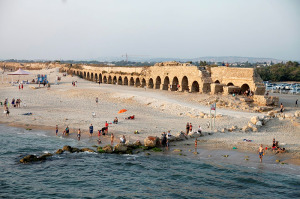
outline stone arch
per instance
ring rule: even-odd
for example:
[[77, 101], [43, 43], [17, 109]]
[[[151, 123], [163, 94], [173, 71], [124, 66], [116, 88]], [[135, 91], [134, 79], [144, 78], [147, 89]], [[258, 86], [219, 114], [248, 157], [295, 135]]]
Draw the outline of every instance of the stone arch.
[[250, 86], [247, 84], [243, 84], [241, 87], [241, 93], [243, 94], [245, 91], [250, 89]]
[[132, 76], [130, 79], [130, 86], [134, 86], [134, 78]]
[[196, 81], [195, 80], [192, 84], [191, 92], [199, 92], [199, 83]]
[[85, 71], [84, 74], [83, 78], [86, 79], [87, 78], [86, 73]]
[[100, 72], [99, 77], [99, 82], [102, 83], [103, 82], [102, 79], [102, 74]]
[[80, 74], [79, 71], [76, 72], [77, 76], [81, 75]]
[[161, 80], [160, 76], [157, 76], [155, 84], [155, 89], [160, 89], [161, 81]]
[[142, 86], [144, 88], [146, 85], [146, 81], [143, 77], [142, 82], [141, 88]]
[[95, 82], [98, 82], [98, 75], [99, 74], [95, 73]]
[[90, 74], [91, 73], [87, 72], [87, 78], [85, 79], [89, 80], [90, 78]]
[[172, 81], [172, 86], [171, 91], [177, 91], [177, 86], [179, 83], [179, 81], [177, 77], [175, 76]]
[[103, 78], [103, 82], [105, 83], [109, 82], [107, 80], [107, 77], [105, 75]]
[[230, 82], [226, 85], [229, 86], [233, 86], [235, 85], [231, 82]]
[[123, 81], [122, 82], [122, 78], [123, 77], [119, 76], [118, 81], [118, 85], [122, 85]]
[[220, 84], [220, 82], [221, 81], [217, 80], [213, 83]]
[[141, 83], [140, 84], [140, 79], [138, 78], [136, 78], [135, 85], [136, 87], [140, 87]]
[[80, 77], [83, 78], [84, 76], [83, 77], [83, 73], [84, 72], [80, 71]]
[[169, 78], [167, 75], [164, 79], [163, 88], [163, 90], [168, 90], [169, 86], [170, 83]]
[[113, 84], [116, 84], [117, 82], [117, 77], [115, 75], [113, 78]]
[[124, 85], [128, 85], [128, 79], [126, 75], [124, 78]]
[[73, 75], [77, 75], [75, 74], [75, 70], [71, 71], [73, 72]]
[[154, 85], [153, 80], [154, 79], [150, 78], [148, 84], [148, 88], [152, 88], [153, 90]]
[[182, 84], [181, 82], [182, 87], [182, 91], [189, 91], [188, 80], [188, 79], [185, 75], [182, 79]]
[[108, 78], [108, 84], [112, 84], [112, 77], [110, 75]]
[[91, 80], [94, 81], [94, 75], [95, 74], [91, 73]]

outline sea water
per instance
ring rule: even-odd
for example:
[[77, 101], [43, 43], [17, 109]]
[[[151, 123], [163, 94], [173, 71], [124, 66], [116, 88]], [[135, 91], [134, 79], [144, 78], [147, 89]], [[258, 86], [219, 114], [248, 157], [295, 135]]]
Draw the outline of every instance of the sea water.
[[255, 164], [250, 166], [200, 158], [185, 157], [161, 153], [153, 153], [149, 156], [144, 154], [132, 155], [101, 154], [91, 153], [68, 153], [56, 155], [47, 161], [29, 164], [20, 164], [19, 160], [26, 155], [31, 154], [39, 155], [49, 152], [54, 153], [57, 149], [67, 145], [78, 147], [91, 146], [88, 142], [80, 141], [52, 136], [48, 136], [44, 131], [32, 131], [0, 125], [0, 198], [300, 198], [300, 178], [299, 167], [287, 165], [283, 168], [266, 167], [261, 164]]

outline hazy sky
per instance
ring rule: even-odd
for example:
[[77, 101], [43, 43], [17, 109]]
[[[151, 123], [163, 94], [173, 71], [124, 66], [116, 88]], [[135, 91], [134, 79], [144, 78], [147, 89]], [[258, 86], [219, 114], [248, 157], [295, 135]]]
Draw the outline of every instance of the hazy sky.
[[0, 59], [72, 59], [79, 60], [110, 56], [121, 58], [121, 54], [136, 55], [146, 55], [150, 57], [167, 57], [192, 58], [206, 56], [232, 56], [265, 57], [284, 59], [300, 60], [300, 0], [253, 0], [249, 1], [235, 0], [92, 0], [0, 0]]

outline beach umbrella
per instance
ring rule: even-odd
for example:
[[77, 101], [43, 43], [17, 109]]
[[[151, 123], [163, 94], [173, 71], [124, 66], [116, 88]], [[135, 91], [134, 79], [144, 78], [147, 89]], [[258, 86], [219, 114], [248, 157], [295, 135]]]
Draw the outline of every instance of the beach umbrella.
[[121, 109], [118, 113], [118, 114], [123, 113], [127, 111], [126, 109]]

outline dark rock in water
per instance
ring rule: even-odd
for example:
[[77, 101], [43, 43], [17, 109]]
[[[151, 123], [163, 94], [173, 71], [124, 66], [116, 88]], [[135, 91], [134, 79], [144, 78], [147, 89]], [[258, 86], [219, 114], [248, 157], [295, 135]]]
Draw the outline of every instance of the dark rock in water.
[[105, 152], [106, 153], [112, 153], [113, 151], [113, 147], [110, 145], [106, 145], [106, 146], [102, 148]]
[[20, 163], [27, 163], [32, 162], [39, 161], [38, 157], [34, 155], [28, 155], [26, 156], [20, 160]]
[[56, 152], [56, 154], [62, 154], [64, 151], [62, 149], [58, 149]]
[[67, 145], [63, 147], [62, 150], [64, 151], [68, 151], [72, 153], [72, 147]]
[[46, 153], [48, 154], [45, 154], [39, 157], [38, 159], [41, 161], [42, 160], [46, 160], [48, 156], [49, 157], [53, 156], [54, 155], [50, 153]]
[[127, 145], [122, 143], [117, 144], [114, 148], [114, 152], [117, 153], [125, 153], [128, 149]]
[[77, 148], [75, 148], [75, 147], [71, 149], [72, 154], [73, 153], [78, 152], [76, 153], [81, 152], [81, 150]]
[[87, 152], [85, 151], [90, 152], [96, 152], [92, 149], [88, 148], [84, 148], [79, 150], [81, 151], [79, 152]]
[[145, 137], [144, 144], [146, 147], [151, 147], [151, 148], [155, 147], [159, 145], [159, 138], [157, 137], [152, 136], [148, 136], [146, 139]]

